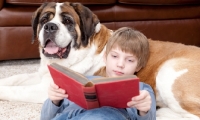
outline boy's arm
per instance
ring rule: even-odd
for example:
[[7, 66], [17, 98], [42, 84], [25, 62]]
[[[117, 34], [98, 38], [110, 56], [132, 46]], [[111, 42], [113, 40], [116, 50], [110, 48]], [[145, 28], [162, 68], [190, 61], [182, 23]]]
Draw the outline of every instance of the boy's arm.
[[156, 101], [154, 93], [151, 87], [148, 85], [141, 82], [140, 83], [140, 90], [147, 90], [149, 93], [151, 97], [152, 102], [150, 110], [145, 114], [147, 115], [141, 116], [140, 117], [138, 110], [134, 108], [127, 108], [127, 110], [130, 116], [134, 118], [132, 119], [137, 118], [137, 120], [156, 120]]

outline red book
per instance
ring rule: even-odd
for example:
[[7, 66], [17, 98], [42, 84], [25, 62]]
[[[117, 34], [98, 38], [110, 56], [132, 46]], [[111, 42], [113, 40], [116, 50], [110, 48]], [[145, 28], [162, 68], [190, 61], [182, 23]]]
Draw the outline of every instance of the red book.
[[65, 89], [68, 95], [68, 99], [72, 101], [78, 105], [86, 109], [90, 109], [97, 108], [103, 106], [109, 106], [117, 108], [127, 108], [127, 102], [131, 101], [131, 98], [135, 96], [139, 95], [139, 79], [138, 77], [134, 75], [130, 75], [118, 77], [103, 77], [93, 78], [92, 80], [88, 80], [88, 78], [81, 74], [71, 70], [63, 66], [61, 66], [55, 63], [51, 63], [53, 64], [48, 65], [49, 70], [52, 77], [54, 81], [60, 88]]

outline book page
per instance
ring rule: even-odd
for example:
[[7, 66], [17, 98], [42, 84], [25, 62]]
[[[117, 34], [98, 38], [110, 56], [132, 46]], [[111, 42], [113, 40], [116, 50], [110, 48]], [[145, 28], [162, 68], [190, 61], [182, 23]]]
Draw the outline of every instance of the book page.
[[61, 72], [67, 75], [68, 76], [69, 76], [79, 82], [84, 85], [88, 83], [89, 82], [90, 82], [85, 76], [81, 74], [70, 69], [60, 65], [56, 63], [51, 63], [53, 64], [49, 65], [55, 68]]
[[133, 79], [137, 78], [137, 79], [139, 78], [135, 75], [123, 75], [125, 76], [113, 77], [105, 77], [95, 78], [90, 81], [93, 81], [91, 82], [95, 84], [98, 83], [109, 82], [114, 81], [118, 81], [122, 80], [131, 79], [132, 78]]

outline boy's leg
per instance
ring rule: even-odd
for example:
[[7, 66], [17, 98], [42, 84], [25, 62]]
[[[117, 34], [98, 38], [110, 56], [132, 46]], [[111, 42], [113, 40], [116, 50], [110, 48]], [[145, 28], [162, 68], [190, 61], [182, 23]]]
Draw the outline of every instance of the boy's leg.
[[74, 109], [76, 110], [72, 110], [68, 112], [64, 111], [64, 112], [56, 115], [52, 120], [70, 120], [74, 117], [80, 114], [81, 113], [85, 112], [85, 110], [83, 109]]
[[100, 107], [102, 108], [91, 109], [93, 110], [88, 110], [76, 116], [69, 120], [80, 120], [78, 119], [83, 120], [130, 120], [130, 118], [126, 110], [124, 109], [118, 109], [110, 107]]

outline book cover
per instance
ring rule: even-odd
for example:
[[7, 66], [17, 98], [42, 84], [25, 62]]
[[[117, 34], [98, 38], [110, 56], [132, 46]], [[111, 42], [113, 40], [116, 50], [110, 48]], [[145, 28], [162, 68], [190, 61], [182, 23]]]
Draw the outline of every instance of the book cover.
[[131, 98], [137, 95], [139, 95], [139, 79], [138, 77], [134, 75], [130, 75], [118, 77], [102, 77], [94, 78], [90, 80], [85, 76], [72, 70], [58, 64], [54, 63], [48, 65], [49, 70], [52, 77], [54, 81], [60, 88], [65, 89], [69, 97], [67, 98], [82, 107], [86, 109], [90, 109], [97, 108], [103, 106], [109, 106], [117, 108], [127, 108], [127, 102], [131, 101]]

